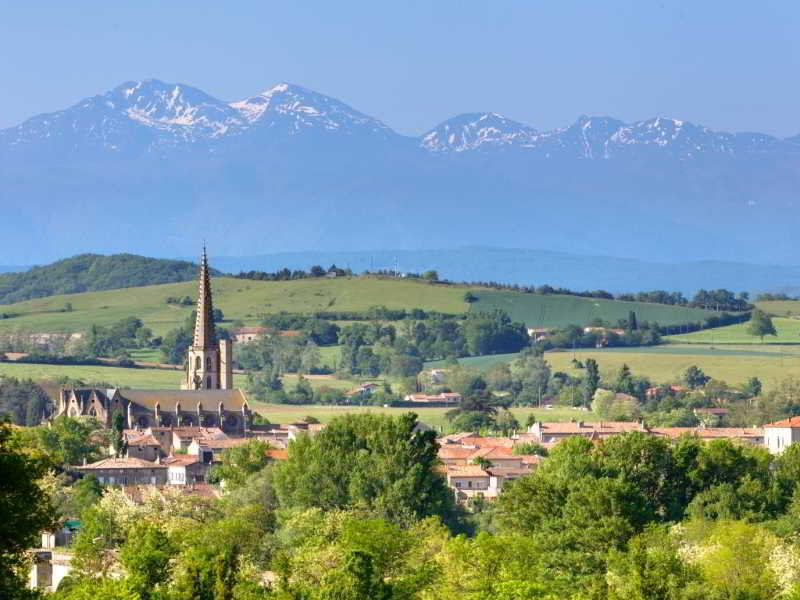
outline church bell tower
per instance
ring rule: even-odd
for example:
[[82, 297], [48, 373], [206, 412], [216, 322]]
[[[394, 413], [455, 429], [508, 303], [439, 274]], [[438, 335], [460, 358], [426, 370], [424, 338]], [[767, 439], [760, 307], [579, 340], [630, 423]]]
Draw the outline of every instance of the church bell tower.
[[232, 361], [231, 342], [227, 340], [217, 341], [213, 318], [213, 308], [208, 261], [205, 247], [204, 246], [200, 268], [196, 319], [193, 340], [188, 352], [186, 374], [181, 388], [189, 390], [232, 389]]

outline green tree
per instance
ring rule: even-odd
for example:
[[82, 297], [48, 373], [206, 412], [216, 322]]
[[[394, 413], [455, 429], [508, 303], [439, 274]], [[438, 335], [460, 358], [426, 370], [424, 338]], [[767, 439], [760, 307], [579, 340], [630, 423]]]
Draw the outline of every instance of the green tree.
[[586, 402], [587, 405], [593, 398], [599, 386], [600, 380], [599, 368], [597, 362], [593, 359], [590, 358], [585, 360], [585, 368], [584, 387]]
[[746, 385], [746, 392], [750, 397], [754, 397], [759, 396], [762, 390], [762, 384], [758, 377], [751, 377], [748, 381]]
[[762, 343], [765, 335], [777, 336], [777, 332], [770, 316], [764, 312], [758, 309], [754, 309], [751, 314], [749, 323], [747, 329], [747, 333], [751, 335], [760, 337]]
[[372, 414], [355, 414], [338, 417], [314, 437], [302, 436], [289, 446], [288, 459], [274, 465], [274, 485], [281, 507], [335, 509], [361, 505], [376, 515], [394, 522], [406, 524], [431, 515], [437, 515], [452, 526], [456, 526], [453, 496], [442, 477], [436, 470], [438, 463], [436, 436], [435, 431], [415, 431], [417, 419], [414, 413], [406, 413], [395, 418]]
[[711, 377], [706, 375], [700, 368], [693, 364], [692, 366], [688, 367], [683, 376], [683, 380], [690, 388], [695, 389], [702, 387], [711, 380]]
[[120, 410], [115, 410], [112, 417], [112, 425], [111, 438], [112, 446], [114, 451], [115, 457], [119, 457], [125, 453], [127, 449], [127, 443], [124, 437], [124, 428], [125, 422], [123, 414]]
[[223, 454], [222, 463], [213, 467], [207, 479], [212, 482], [224, 482], [226, 490], [234, 490], [244, 485], [248, 477], [264, 468], [270, 461], [267, 453], [270, 447], [268, 443], [260, 440], [252, 440], [244, 444], [226, 449]]
[[150, 522], [145, 521], [134, 524], [127, 536], [127, 540], [121, 549], [120, 556], [121, 562], [127, 572], [130, 587], [136, 591], [139, 598], [145, 600], [152, 598], [159, 597], [159, 588], [166, 583], [170, 575], [169, 563], [176, 549], [170, 541], [168, 537], [160, 527]]
[[48, 496], [35, 481], [47, 473], [50, 463], [43, 457], [24, 452], [12, 442], [11, 429], [8, 423], [0, 421], [0, 507], [0, 597], [11, 599], [27, 597], [26, 582], [21, 569], [26, 562], [26, 551], [35, 544], [35, 540], [41, 531], [55, 525], [56, 514]]
[[623, 364], [619, 370], [615, 386], [615, 391], [619, 393], [623, 393], [631, 395], [635, 393], [635, 387], [633, 377], [630, 369], [627, 364]]

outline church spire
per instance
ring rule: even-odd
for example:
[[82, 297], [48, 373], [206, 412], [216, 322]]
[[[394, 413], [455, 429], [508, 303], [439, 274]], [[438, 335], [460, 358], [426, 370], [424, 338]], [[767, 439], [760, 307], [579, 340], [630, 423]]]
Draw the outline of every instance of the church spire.
[[213, 317], [213, 307], [208, 262], [205, 245], [204, 244], [199, 276], [199, 288], [197, 304], [197, 313], [194, 334], [193, 349], [216, 349], [216, 338]]

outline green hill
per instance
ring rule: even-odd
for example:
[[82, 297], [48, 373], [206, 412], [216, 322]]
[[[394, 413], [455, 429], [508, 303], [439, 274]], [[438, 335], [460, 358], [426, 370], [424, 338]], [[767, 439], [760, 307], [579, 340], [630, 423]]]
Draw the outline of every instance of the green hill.
[[[629, 310], [634, 310], [639, 321], [654, 320], [663, 325], [700, 321], [715, 312], [654, 304], [553, 295], [544, 296], [455, 285], [431, 284], [420, 280], [387, 278], [371, 276], [314, 278], [285, 281], [258, 281], [217, 276], [211, 281], [215, 307], [222, 309], [227, 322], [238, 320], [248, 325], [258, 325], [263, 315], [282, 311], [308, 313], [319, 311], [365, 311], [372, 306], [385, 306], [390, 309], [420, 309], [450, 313], [463, 313], [467, 311], [488, 311], [498, 308], [507, 311], [514, 320], [525, 322], [530, 327], [557, 327], [569, 324], [587, 324], [598, 317], [611, 322], [628, 317]], [[52, 296], [11, 304], [1, 310], [12, 318], [0, 319], [0, 332], [67, 332], [86, 331], [92, 324], [109, 325], [128, 316], [137, 316], [158, 336], [183, 323], [194, 307], [166, 303], [168, 297], [196, 297], [194, 274], [191, 281], [121, 289]], [[470, 305], [463, 300], [468, 289], [479, 299]], [[65, 313], [65, 303], [70, 303], [72, 310]]]
[[[291, 281], [257, 281], [215, 276], [211, 282], [215, 307], [223, 310], [226, 321], [240, 320], [249, 325], [257, 325], [264, 314], [284, 311], [310, 313], [316, 311], [364, 311], [373, 306], [383, 305], [391, 309], [416, 308], [451, 313], [467, 312], [468, 304], [462, 299], [467, 287], [434, 285], [414, 280], [401, 280], [370, 277], [300, 279]], [[75, 332], [87, 330], [92, 324], [109, 325], [128, 316], [137, 316], [158, 336], [183, 323], [194, 307], [165, 303], [168, 297], [196, 297], [197, 284], [195, 280], [187, 282], [47, 297], [8, 305], [1, 310], [13, 317], [0, 320], [0, 332]], [[72, 312], [64, 312], [64, 306], [68, 301], [72, 307]]]
[[93, 254], [82, 254], [44, 266], [34, 267], [25, 272], [0, 274], [0, 304], [9, 304], [31, 299], [63, 294], [74, 294], [91, 291], [118, 289], [150, 285], [194, 280], [197, 276], [197, 266], [192, 262], [152, 258], [128, 254], [106, 256]]
[[500, 309], [508, 313], [512, 320], [524, 322], [530, 328], [557, 328], [572, 324], [586, 325], [599, 318], [607, 322], [614, 323], [620, 319], [627, 319], [630, 311], [634, 311], [639, 322], [649, 321], [658, 323], [662, 326], [684, 324], [688, 322], [703, 322], [707, 317], [718, 313], [701, 309], [652, 303], [632, 302], [562, 295], [538, 295], [507, 291], [482, 289], [473, 293], [479, 298], [470, 307], [471, 311], [489, 311], [495, 309]]

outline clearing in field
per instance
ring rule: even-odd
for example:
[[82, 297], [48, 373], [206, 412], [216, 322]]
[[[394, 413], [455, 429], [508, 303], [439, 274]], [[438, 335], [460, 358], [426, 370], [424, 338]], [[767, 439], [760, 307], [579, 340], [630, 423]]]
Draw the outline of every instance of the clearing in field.
[[650, 303], [630, 302], [562, 295], [539, 295], [508, 291], [480, 289], [472, 292], [478, 297], [478, 301], [470, 304], [470, 311], [487, 312], [496, 309], [500, 309], [508, 313], [512, 320], [523, 322], [530, 328], [558, 328], [573, 324], [586, 325], [599, 318], [606, 322], [615, 323], [620, 319], [627, 319], [630, 311], [635, 311], [638, 322], [657, 322], [660, 326], [678, 325], [690, 322], [703, 322], [707, 317], [720, 313], [699, 309]]

